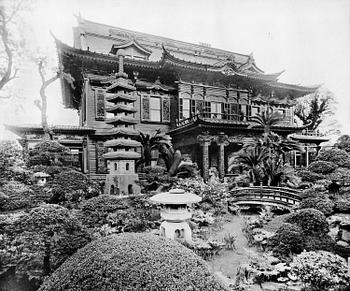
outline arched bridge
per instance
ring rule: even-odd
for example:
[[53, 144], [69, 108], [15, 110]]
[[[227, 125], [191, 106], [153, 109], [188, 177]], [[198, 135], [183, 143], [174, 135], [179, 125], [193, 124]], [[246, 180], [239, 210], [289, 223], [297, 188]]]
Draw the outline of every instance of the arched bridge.
[[295, 206], [299, 205], [300, 199], [300, 191], [294, 189], [281, 187], [261, 186], [252, 186], [248, 187], [244, 187], [236, 188], [230, 190], [230, 201], [238, 205], [265, 205], [278, 206], [289, 209]]

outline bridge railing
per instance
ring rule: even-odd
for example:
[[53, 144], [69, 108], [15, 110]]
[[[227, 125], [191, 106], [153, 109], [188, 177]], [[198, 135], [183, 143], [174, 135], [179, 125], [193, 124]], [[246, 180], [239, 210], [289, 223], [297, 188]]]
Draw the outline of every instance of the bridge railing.
[[248, 202], [263, 203], [269, 203], [278, 204], [286, 206], [291, 206], [298, 205], [301, 199], [300, 196], [300, 191], [293, 189], [281, 187], [257, 186], [252, 186], [246, 187], [235, 188], [230, 191], [230, 195], [234, 202], [243, 204], [245, 202], [250, 203]]

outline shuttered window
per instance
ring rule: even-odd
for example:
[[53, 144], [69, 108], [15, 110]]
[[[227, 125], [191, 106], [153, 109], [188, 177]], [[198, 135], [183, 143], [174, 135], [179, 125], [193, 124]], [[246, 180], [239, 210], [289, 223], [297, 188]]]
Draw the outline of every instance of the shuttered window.
[[170, 98], [165, 96], [164, 97], [158, 96], [154, 96], [144, 95], [141, 99], [141, 120], [143, 121], [158, 122], [166, 122], [166, 123], [170, 122], [171, 118]]

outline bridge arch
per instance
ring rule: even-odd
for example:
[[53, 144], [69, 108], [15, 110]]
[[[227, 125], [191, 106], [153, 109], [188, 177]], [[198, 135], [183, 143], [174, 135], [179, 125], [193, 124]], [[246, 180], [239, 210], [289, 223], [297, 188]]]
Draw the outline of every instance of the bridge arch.
[[263, 205], [276, 206], [288, 209], [289, 210], [299, 205], [301, 199], [299, 190], [283, 187], [259, 186], [252, 186], [248, 187], [241, 187], [230, 190], [230, 201], [238, 205]]

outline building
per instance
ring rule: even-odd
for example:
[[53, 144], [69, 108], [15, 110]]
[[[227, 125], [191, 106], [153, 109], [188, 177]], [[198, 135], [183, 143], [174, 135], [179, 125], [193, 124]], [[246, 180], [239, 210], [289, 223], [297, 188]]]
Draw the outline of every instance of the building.
[[[91, 178], [105, 180], [106, 175], [114, 164], [108, 158], [117, 150], [134, 161], [141, 149], [133, 139], [139, 131], [151, 133], [158, 129], [171, 135], [175, 149], [179, 149], [199, 165], [203, 176], [207, 180], [210, 167], [217, 167], [221, 178], [228, 172], [228, 161], [241, 149], [242, 145], [253, 137], [262, 133], [263, 129], [250, 121], [251, 117], [269, 107], [283, 115], [285, 119], [272, 130], [283, 136], [295, 134], [297, 139], [308, 144], [317, 146], [327, 138], [308, 134], [294, 122], [294, 107], [296, 99], [314, 92], [318, 86], [308, 87], [282, 83], [277, 80], [282, 72], [271, 74], [264, 73], [256, 64], [253, 56], [213, 48], [205, 44], [198, 45], [96, 23], [78, 17], [78, 26], [74, 28], [74, 47], [69, 46], [56, 39], [59, 62], [74, 79], [74, 89], [65, 79], [61, 80], [64, 106], [77, 110], [80, 118], [79, 126], [64, 127], [56, 126], [52, 128], [56, 139], [73, 150], [83, 172], [87, 173]], [[41, 126], [25, 125], [7, 127], [22, 137], [28, 146], [43, 134]], [[296, 155], [294, 165], [305, 163], [305, 156], [298, 159]], [[129, 164], [129, 171], [134, 171], [134, 164], [124, 161], [124, 167]]]

